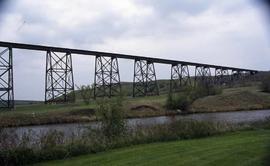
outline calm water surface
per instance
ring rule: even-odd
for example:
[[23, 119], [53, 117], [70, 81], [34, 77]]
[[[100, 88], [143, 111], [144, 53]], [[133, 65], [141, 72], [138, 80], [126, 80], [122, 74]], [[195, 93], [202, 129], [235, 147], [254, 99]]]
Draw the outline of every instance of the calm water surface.
[[[258, 110], [254, 111], [249, 111], [229, 112], [207, 113], [202, 113], [185, 115], [169, 116], [161, 116], [157, 117], [143, 118], [127, 119], [128, 126], [132, 126], [139, 125], [146, 126], [151, 125], [168, 123], [174, 119], [179, 120], [183, 119], [184, 120], [188, 120], [188, 119], [201, 121], [216, 122], [239, 123], [243, 123], [255, 121], [263, 120], [268, 117], [270, 117], [270, 110]], [[31, 130], [37, 134], [43, 134], [49, 131], [54, 130], [61, 131], [67, 136], [75, 133], [79, 135], [85, 131], [87, 127], [97, 127], [99, 124], [99, 122], [91, 122], [89, 123], [83, 123], [63, 124], [45, 125], [33, 126], [29, 126], [13, 128], [9, 128], [6, 130], [11, 130], [21, 136], [24, 132]]]

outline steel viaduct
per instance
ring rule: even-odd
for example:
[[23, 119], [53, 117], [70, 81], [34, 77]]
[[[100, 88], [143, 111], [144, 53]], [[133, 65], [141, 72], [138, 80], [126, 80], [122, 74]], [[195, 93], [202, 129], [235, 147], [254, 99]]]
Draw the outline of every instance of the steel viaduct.
[[[164, 59], [139, 56], [104, 52], [76, 49], [38, 45], [6, 42], [0, 41], [0, 48], [2, 48], [0, 52], [0, 108], [14, 108], [14, 102], [13, 69], [13, 49], [22, 49], [38, 51], [44, 51], [46, 56], [45, 97], [45, 103], [70, 102], [75, 101], [74, 88], [73, 68], [72, 63], [72, 54], [77, 54], [91, 56], [95, 57], [94, 93], [94, 97], [109, 97], [117, 95], [121, 92], [121, 86], [118, 61], [118, 58], [133, 60], [134, 64], [133, 89], [133, 97], [140, 96], [155, 95], [159, 95], [159, 90], [154, 63], [166, 64], [171, 66], [171, 72], [170, 91], [175, 91], [182, 86], [189, 85], [195, 85], [198, 81], [208, 84], [219, 84], [249, 78], [259, 72], [255, 70], [208, 64], [196, 63], [183, 61]], [[194, 67], [195, 74], [191, 78], [190, 67]], [[215, 71], [211, 76], [211, 69]]]

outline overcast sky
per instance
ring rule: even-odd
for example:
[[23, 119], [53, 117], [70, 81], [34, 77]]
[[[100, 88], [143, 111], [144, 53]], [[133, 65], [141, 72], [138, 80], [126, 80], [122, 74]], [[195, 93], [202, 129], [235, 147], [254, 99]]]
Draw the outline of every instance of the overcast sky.
[[[263, 70], [270, 70], [270, 26], [262, 6], [250, 0], [151, 0], [53, 0], [11, 0], [0, 8], [0, 40], [4, 41], [19, 42], [34, 44], [38, 44], [114, 52], [180, 60]], [[14, 55], [15, 99], [44, 100], [45, 67], [45, 53], [39, 52], [15, 50]], [[94, 74], [94, 58], [76, 55], [73, 58], [75, 84], [79, 85], [93, 83]], [[133, 71], [133, 61], [119, 60], [121, 77], [121, 81], [132, 81]], [[156, 65], [157, 78], [170, 78], [170, 67], [165, 65]]]

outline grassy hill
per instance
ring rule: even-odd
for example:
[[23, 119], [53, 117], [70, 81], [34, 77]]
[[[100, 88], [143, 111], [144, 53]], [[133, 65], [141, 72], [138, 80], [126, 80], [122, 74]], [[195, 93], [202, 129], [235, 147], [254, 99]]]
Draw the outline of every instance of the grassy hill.
[[249, 110], [265, 109], [270, 108], [270, 94], [268, 93], [261, 92], [260, 88], [257, 86], [247, 86], [249, 87], [228, 88], [223, 90], [222, 94], [213, 96], [209, 96], [196, 100], [192, 105], [191, 113], [192, 112], [213, 112], [228, 111]]

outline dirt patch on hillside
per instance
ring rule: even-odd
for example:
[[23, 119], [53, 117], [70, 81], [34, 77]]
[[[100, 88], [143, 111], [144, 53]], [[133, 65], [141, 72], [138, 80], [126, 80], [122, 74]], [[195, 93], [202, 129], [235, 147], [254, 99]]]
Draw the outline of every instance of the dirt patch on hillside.
[[137, 105], [139, 106], [135, 106], [131, 107], [131, 110], [134, 111], [149, 111], [147, 110], [152, 111], [158, 111], [159, 109], [153, 106], [149, 105]]

